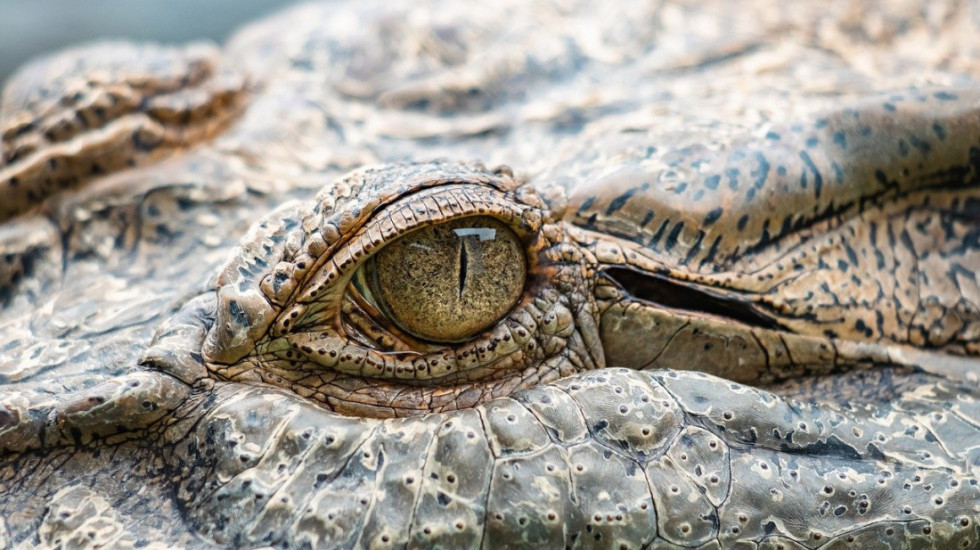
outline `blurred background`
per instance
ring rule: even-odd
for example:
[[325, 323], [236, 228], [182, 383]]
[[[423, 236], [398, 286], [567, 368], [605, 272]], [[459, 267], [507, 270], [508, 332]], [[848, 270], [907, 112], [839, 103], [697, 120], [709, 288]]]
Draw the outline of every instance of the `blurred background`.
[[99, 38], [126, 38], [138, 40], [162, 42], [182, 42], [205, 38], [221, 43], [241, 25], [296, 1], [291, 0], [0, 0], [0, 85], [20, 65], [31, 58], [74, 44]]

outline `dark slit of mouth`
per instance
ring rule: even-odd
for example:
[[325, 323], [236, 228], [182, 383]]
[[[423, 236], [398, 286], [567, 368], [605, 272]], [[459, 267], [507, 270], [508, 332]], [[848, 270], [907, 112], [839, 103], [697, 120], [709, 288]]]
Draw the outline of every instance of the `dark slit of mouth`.
[[697, 313], [710, 314], [734, 320], [749, 326], [777, 330], [783, 328], [776, 320], [758, 311], [749, 303], [714, 293], [707, 289], [700, 289], [690, 285], [673, 281], [660, 275], [643, 273], [626, 268], [610, 268], [601, 272], [636, 299], [674, 309]]

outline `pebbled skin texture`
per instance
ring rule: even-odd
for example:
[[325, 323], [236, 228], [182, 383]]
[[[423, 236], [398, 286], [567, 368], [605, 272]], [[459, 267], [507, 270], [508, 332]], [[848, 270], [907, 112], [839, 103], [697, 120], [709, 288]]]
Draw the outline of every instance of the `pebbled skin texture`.
[[[299, 6], [244, 29], [225, 46], [91, 45], [39, 61], [8, 82], [0, 108], [0, 305], [0, 547], [212, 547], [969, 548], [980, 545], [980, 402], [978, 398], [980, 101], [974, 6], [955, 2], [776, 6], [761, 2], [628, 2], [597, 10], [591, 3], [507, 2], [468, 6], [434, 2], [424, 7], [326, 3]], [[422, 345], [389, 330], [347, 299], [346, 279], [366, 256], [413, 225], [480, 211], [512, 224], [527, 246], [530, 281], [519, 304], [489, 331], [457, 346]], [[98, 115], [111, 93], [138, 99]]]

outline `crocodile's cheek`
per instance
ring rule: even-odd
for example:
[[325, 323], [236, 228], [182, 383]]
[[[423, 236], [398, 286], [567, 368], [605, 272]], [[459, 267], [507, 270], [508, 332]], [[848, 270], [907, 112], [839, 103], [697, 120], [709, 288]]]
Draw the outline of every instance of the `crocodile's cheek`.
[[[632, 266], [611, 262], [597, 266], [599, 274], [595, 289], [595, 298], [600, 317], [600, 333], [607, 366], [646, 369], [694, 370], [753, 385], [766, 385], [805, 375], [821, 375], [845, 370], [858, 366], [881, 365], [910, 366], [953, 377], [971, 379], [975, 364], [970, 357], [962, 357], [857, 338], [847, 339], [832, 333], [818, 334], [813, 326], [791, 316], [776, 315], [772, 310], [760, 306], [752, 294], [699, 282], [689, 274], [642, 259], [641, 253], [625, 252], [634, 258]], [[791, 283], [783, 286], [783, 292], [791, 292]]]
[[725, 319], [700, 316], [647, 304], [636, 300], [624, 299], [608, 305], [601, 316], [601, 335], [607, 365], [641, 369], [668, 369], [701, 371], [743, 383], [764, 384], [824, 365], [827, 370], [833, 368], [833, 349], [826, 340], [730, 323]]
[[835, 349], [827, 339], [792, 333], [779, 329], [775, 322], [756, 314], [748, 305], [666, 280], [660, 276], [611, 268], [599, 277], [595, 293], [600, 315], [600, 333], [607, 366], [640, 369], [667, 369], [700, 371], [743, 383], [763, 384], [808, 372], [825, 372], [835, 368]]

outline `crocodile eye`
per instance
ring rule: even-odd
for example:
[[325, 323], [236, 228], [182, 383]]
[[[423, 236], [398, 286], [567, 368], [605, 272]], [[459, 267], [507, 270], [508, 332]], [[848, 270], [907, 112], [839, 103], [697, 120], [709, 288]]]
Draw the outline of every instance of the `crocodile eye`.
[[354, 280], [355, 285], [365, 297], [381, 310], [401, 329], [418, 338], [434, 342], [456, 342], [465, 340], [493, 325], [516, 304], [523, 292], [527, 270], [524, 246], [514, 231], [501, 221], [487, 216], [472, 216], [420, 228], [383, 247], [360, 269]]

